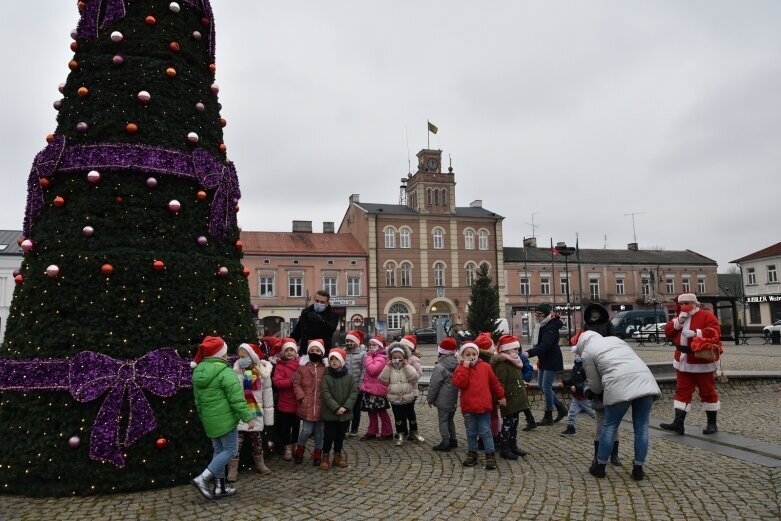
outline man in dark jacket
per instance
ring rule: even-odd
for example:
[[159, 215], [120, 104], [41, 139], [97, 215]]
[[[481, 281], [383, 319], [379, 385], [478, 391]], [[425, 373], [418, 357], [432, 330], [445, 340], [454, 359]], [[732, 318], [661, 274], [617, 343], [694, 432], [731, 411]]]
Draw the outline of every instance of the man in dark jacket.
[[[528, 358], [537, 356], [539, 361], [539, 385], [545, 397], [545, 410], [543, 419], [537, 425], [550, 425], [559, 421], [568, 414], [568, 410], [557, 398], [553, 389], [553, 383], [558, 372], [563, 371], [563, 359], [559, 343], [559, 331], [564, 323], [556, 316], [551, 314], [551, 307], [544, 303], [537, 306], [534, 314], [537, 322], [532, 341], [533, 347], [525, 353]], [[552, 413], [554, 406], [557, 411], [557, 418], [553, 419]]]
[[329, 304], [330, 296], [328, 292], [321, 290], [316, 292], [314, 299], [314, 303], [303, 310], [292, 332], [291, 337], [299, 343], [299, 356], [306, 355], [308, 347], [309, 340], [314, 339], [323, 339], [324, 343], [326, 358], [332, 346], [332, 338], [338, 324], [339, 318], [333, 311]]
[[612, 326], [609, 320], [609, 315], [607, 309], [598, 304], [591, 304], [586, 307], [583, 315], [584, 319], [584, 323], [582, 331], [594, 331], [598, 333], [603, 337], [614, 336]]

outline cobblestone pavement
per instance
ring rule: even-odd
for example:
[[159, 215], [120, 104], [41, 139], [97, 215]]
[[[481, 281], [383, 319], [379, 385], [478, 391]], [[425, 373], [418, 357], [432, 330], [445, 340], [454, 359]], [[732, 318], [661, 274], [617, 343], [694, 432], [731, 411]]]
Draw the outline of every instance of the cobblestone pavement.
[[[781, 519], [781, 468], [770, 468], [676, 443], [674, 438], [652, 437], [644, 482], [631, 480], [632, 443], [631, 431], [621, 430], [622, 467], [609, 466], [607, 479], [597, 480], [587, 473], [593, 450], [593, 421], [584, 415], [579, 416], [576, 436], [562, 437], [563, 423], [519, 433], [519, 444], [530, 453], [525, 459], [514, 462], [499, 459], [497, 471], [463, 467], [464, 448], [448, 453], [436, 453], [429, 448], [438, 441], [435, 411], [419, 402], [416, 408], [425, 443], [407, 443], [398, 449], [391, 442], [346, 440], [345, 452], [351, 467], [324, 472], [310, 465], [294, 465], [274, 457], [267, 462], [275, 473], [264, 477], [245, 469], [240, 475], [238, 496], [216, 502], [204, 501], [190, 485], [141, 493], [99, 497], [46, 499], [0, 496], [0, 520], [183, 520], [260, 518], [265, 520], [354, 519], [466, 520], [471, 519], [643, 520], [660, 519]], [[723, 410], [719, 418], [721, 431], [780, 445], [778, 413], [781, 408], [781, 386], [777, 380], [750, 386], [722, 387]], [[755, 361], [750, 369], [769, 369], [768, 362], [781, 355], [780, 346], [765, 346], [766, 351], [749, 357]], [[653, 417], [668, 420], [672, 417], [672, 399], [667, 395], [654, 406]], [[704, 423], [704, 414], [698, 404], [689, 415], [693, 426]], [[457, 413], [456, 422], [460, 446], [465, 447], [463, 421]], [[653, 347], [642, 355], [670, 357], [669, 347], [662, 352]], [[758, 346], [739, 346], [746, 353]], [[541, 415], [539, 402], [534, 403], [535, 414]]]

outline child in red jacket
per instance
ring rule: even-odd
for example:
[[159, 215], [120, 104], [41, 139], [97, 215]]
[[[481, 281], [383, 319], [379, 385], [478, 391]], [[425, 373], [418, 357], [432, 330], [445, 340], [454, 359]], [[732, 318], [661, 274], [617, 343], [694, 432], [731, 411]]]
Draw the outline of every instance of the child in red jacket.
[[478, 464], [477, 449], [477, 440], [478, 434], [484, 445], [486, 459], [485, 470], [496, 470], [495, 450], [490, 425], [494, 403], [498, 402], [501, 406], [506, 406], [505, 393], [490, 365], [478, 358], [479, 347], [473, 342], [469, 341], [461, 345], [460, 354], [462, 362], [455, 370], [452, 377], [452, 382], [461, 392], [461, 407], [464, 418], [467, 435], [468, 455], [462, 465], [470, 467]]
[[300, 430], [300, 420], [297, 414], [298, 404], [292, 384], [292, 379], [299, 367], [298, 346], [293, 338], [283, 338], [280, 345], [281, 350], [273, 374], [273, 385], [278, 391], [278, 400], [276, 414], [277, 432], [284, 446], [283, 460], [292, 462], [292, 448], [297, 442]]

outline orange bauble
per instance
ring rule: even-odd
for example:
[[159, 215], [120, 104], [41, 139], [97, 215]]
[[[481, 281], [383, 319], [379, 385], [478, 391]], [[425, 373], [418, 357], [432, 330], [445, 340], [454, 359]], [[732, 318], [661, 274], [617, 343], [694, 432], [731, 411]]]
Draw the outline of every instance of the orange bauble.
[[197, 198], [200, 200], [205, 200], [207, 196], [207, 193], [204, 191], [202, 190], [197, 192]]
[[173, 52], [179, 52], [180, 50], [180, 45], [176, 42], [174, 41], [169, 44], [169, 49]]
[[70, 49], [74, 52], [75, 52], [79, 49], [79, 45], [78, 42], [75, 41], [70, 43]]
[[86, 2], [82, 1], [78, 2], [78, 8], [80, 11], [84, 11], [86, 8]]
[[108, 264], [104, 264], [101, 268], [101, 273], [105, 276], [109, 276], [113, 273], [114, 269], [112, 265], [107, 263]]
[[134, 134], [138, 131], [138, 127], [137, 124], [133, 123], [129, 123], [126, 125], [126, 129], [127, 133]]
[[155, 17], [150, 15], [145, 18], [145, 20], [148, 25], [152, 25], [156, 24], [156, 20]]
[[222, 153], [226, 153], [227, 151], [227, 146], [225, 144], [221, 144], [219, 145], [219, 149]]
[[213, 63], [209, 65], [209, 68], [210, 72], [215, 73], [216, 71], [216, 64]]
[[176, 76], [176, 70], [172, 67], [170, 67], [166, 69], [166, 75], [172, 78]]
[[52, 134], [47, 134], [46, 138], [46, 142], [49, 143], [51, 143], [54, 139], [54, 135]]
[[42, 188], [46, 189], [50, 186], [50, 182], [48, 178], [41, 178], [40, 180], [39, 178], [39, 183]]
[[246, 267], [244, 267], [242, 271], [242, 273], [245, 278], [250, 276], [250, 269]]
[[78, 95], [82, 97], [84, 97], [88, 95], [89, 93], [89, 89], [86, 87], [83, 86], [78, 89]]
[[[75, 70], [79, 68], [79, 64], [76, 60], [72, 60], [68, 63], [68, 67], [72, 70]], [[72, 42], [75, 43], [77, 42]]]
[[239, 204], [235, 205], [234, 209], [236, 210], [234, 211], [238, 213], [240, 209], [239, 205], [237, 205]]
[[242, 250], [243, 248], [243, 244], [241, 240], [237, 240], [235, 244], [235, 248], [238, 250]]
[[222, 116], [219, 120], [219, 123], [221, 127], [226, 127], [227, 123], [227, 120], [223, 117]]
[[155, 260], [153, 264], [153, 269], [156, 271], [161, 271], [165, 269], [165, 267], [164, 262], [159, 260]]
[[60, 196], [56, 196], [53, 202], [54, 206], [57, 207], [62, 207], [65, 203], [65, 202], [64, 198]]

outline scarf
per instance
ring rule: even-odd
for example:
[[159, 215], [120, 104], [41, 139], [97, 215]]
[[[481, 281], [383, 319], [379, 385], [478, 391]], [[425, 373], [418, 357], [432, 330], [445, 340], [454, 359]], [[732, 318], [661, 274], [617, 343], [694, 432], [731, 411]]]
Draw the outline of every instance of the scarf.
[[262, 417], [262, 409], [255, 399], [254, 391], [259, 391], [261, 386], [261, 381], [255, 370], [245, 370], [243, 378], [243, 384], [244, 396], [247, 404], [254, 417]]
[[500, 357], [505, 361], [510, 363], [519, 369], [523, 367], [523, 362], [520, 357], [521, 356], [512, 357], [510, 356], [506, 353], [500, 353]]
[[537, 345], [539, 340], [539, 333], [542, 327], [549, 322], [553, 315], [549, 313], [549, 315], [539, 322], [535, 328], [533, 333], [532, 344], [533, 347]]

